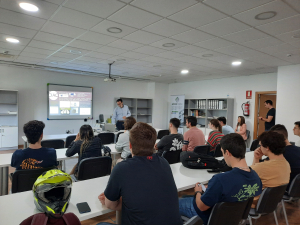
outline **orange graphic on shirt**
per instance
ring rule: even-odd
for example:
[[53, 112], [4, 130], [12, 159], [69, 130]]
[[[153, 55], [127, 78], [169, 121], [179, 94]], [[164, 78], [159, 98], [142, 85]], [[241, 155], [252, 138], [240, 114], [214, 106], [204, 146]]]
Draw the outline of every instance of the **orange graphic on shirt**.
[[42, 162], [43, 161], [38, 161], [35, 159], [29, 158], [24, 160], [23, 160], [20, 166], [21, 166], [22, 169], [36, 169], [43, 168], [35, 165], [38, 164]]

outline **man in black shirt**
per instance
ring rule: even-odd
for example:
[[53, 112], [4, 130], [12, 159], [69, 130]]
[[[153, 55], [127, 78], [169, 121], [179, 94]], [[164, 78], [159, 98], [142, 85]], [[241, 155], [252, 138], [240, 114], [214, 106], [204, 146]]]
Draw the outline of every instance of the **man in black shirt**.
[[275, 125], [275, 119], [276, 111], [274, 107], [273, 109], [273, 102], [270, 100], [266, 100], [264, 103], [265, 107], [269, 109], [268, 114], [267, 112], [266, 118], [260, 117], [259, 116], [259, 120], [265, 121], [265, 131], [267, 131], [271, 129], [271, 127]]
[[182, 149], [183, 141], [183, 136], [182, 134], [178, 134], [178, 129], [180, 125], [180, 120], [176, 118], [171, 118], [173, 119], [170, 119], [169, 129], [170, 131], [170, 135], [167, 135], [161, 138], [161, 140], [156, 144], [155, 145], [155, 149], [158, 150], [158, 155], [162, 155], [164, 151], [175, 151], [180, 150]]
[[112, 171], [105, 191], [98, 197], [102, 204], [113, 210], [122, 210], [122, 225], [154, 225], [158, 224], [171, 225], [181, 225], [182, 223], [179, 212], [179, 206], [177, 194], [177, 190], [170, 166], [166, 160], [154, 153], [154, 145], [157, 137], [155, 129], [146, 123], [138, 122], [131, 129], [129, 139], [129, 145], [133, 157], [117, 164]]

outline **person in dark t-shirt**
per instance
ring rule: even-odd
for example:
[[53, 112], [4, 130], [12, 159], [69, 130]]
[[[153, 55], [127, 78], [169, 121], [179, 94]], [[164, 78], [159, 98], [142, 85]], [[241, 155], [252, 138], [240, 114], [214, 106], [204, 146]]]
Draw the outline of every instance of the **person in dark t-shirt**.
[[267, 131], [271, 129], [271, 127], [275, 125], [275, 121], [276, 111], [274, 107], [273, 109], [273, 102], [270, 100], [266, 100], [264, 103], [265, 107], [269, 109], [268, 114], [267, 112], [266, 118], [260, 117], [259, 116], [259, 120], [265, 121], [265, 131]]
[[167, 135], [161, 138], [161, 140], [156, 144], [155, 145], [155, 149], [158, 150], [157, 154], [161, 156], [162, 155], [164, 151], [174, 151], [181, 150], [183, 145], [183, 136], [182, 134], [178, 134], [178, 129], [180, 125], [180, 120], [176, 118], [171, 118], [170, 121], [169, 125], [170, 135]]
[[16, 170], [33, 169], [46, 168], [56, 166], [58, 165], [57, 161], [56, 150], [52, 148], [43, 148], [41, 145], [41, 141], [43, 137], [43, 131], [45, 124], [41, 121], [34, 120], [30, 121], [24, 125], [23, 130], [27, 139], [29, 143], [29, 147], [23, 150], [21, 149], [15, 151], [12, 156], [11, 162], [11, 166], [16, 168]]
[[227, 172], [215, 175], [212, 178], [209, 182], [206, 191], [202, 194], [202, 186], [197, 183], [194, 188], [195, 192], [195, 197], [183, 198], [179, 199], [179, 207], [181, 215], [188, 217], [198, 216], [203, 220], [203, 224], [207, 224], [208, 222], [211, 211], [214, 205], [220, 202], [236, 202], [245, 201], [252, 197], [260, 195], [262, 191], [262, 183], [259, 177], [255, 171], [248, 167], [245, 159], [246, 147], [245, 143], [241, 135], [234, 133], [225, 135], [220, 142], [222, 152], [226, 163], [228, 166], [232, 167], [232, 170]]
[[138, 122], [131, 129], [129, 139], [129, 145], [133, 157], [125, 160], [117, 164], [112, 171], [105, 191], [98, 197], [102, 204], [108, 208], [114, 210], [122, 210], [122, 225], [154, 225], [158, 224], [171, 225], [181, 225], [182, 223], [179, 212], [177, 189], [175, 183], [170, 166], [166, 160], [154, 153], [154, 146], [157, 136], [155, 129], [146, 123]]

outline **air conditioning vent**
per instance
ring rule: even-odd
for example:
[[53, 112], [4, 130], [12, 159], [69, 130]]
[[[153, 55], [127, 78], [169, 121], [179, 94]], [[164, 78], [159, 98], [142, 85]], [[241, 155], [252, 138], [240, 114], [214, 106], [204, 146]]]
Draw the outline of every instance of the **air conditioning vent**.
[[2, 58], [11, 59], [12, 59], [16, 56], [13, 55], [0, 53], [0, 59]]

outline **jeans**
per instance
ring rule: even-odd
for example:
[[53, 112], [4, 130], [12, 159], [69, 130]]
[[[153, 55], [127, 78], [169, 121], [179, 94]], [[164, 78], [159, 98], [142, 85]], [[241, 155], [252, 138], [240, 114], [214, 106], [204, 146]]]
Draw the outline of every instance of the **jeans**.
[[117, 121], [116, 126], [118, 131], [119, 130], [124, 130], [124, 122], [122, 121]]
[[190, 218], [194, 216], [198, 216], [198, 215], [194, 208], [193, 203], [193, 199], [195, 198], [191, 197], [186, 197], [188, 198], [183, 198], [179, 199], [179, 209], [180, 215], [186, 216], [186, 217]]

